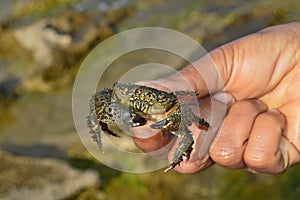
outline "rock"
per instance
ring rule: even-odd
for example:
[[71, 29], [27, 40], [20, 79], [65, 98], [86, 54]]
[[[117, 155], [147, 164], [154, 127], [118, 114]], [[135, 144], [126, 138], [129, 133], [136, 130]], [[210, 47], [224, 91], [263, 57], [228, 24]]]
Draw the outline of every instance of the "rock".
[[37, 22], [28, 26], [16, 29], [13, 33], [19, 43], [26, 49], [30, 50], [33, 54], [34, 59], [38, 62], [44, 66], [48, 66], [53, 64], [53, 49], [56, 45], [57, 47], [62, 46], [66, 46], [71, 40], [69, 36], [64, 34], [58, 35], [54, 35], [52, 30], [47, 27], [47, 20], [44, 19]]
[[14, 155], [21, 156], [31, 157], [38, 158], [46, 157], [49, 158], [64, 158], [64, 152], [60, 149], [57, 147], [51, 145], [41, 144], [40, 143], [30, 146], [28, 144], [28, 146], [12, 144], [5, 144], [1, 145], [2, 150], [3, 150], [6, 152], [8, 152]]
[[66, 11], [55, 16], [41, 19], [31, 24], [14, 29], [13, 34], [20, 45], [24, 48], [31, 52], [39, 70], [43, 69], [43, 78], [47, 80], [62, 76], [66, 70], [75, 66], [76, 66], [80, 59], [84, 57], [97, 43], [111, 36], [115, 33], [115, 25], [125, 18], [129, 13], [129, 9], [125, 8], [121, 8], [114, 11], [108, 11], [105, 13], [83, 12], [73, 11]]
[[17, 90], [21, 83], [19, 79], [16, 78], [12, 78], [12, 79], [0, 81], [0, 99], [5, 99], [12, 98], [12, 97], [17, 95]]
[[[7, 15], [1, 18], [0, 13], [0, 81], [9, 79], [10, 76], [16, 77], [21, 83], [20, 91], [22, 95], [28, 92], [50, 92], [62, 88], [70, 86], [73, 82], [74, 75], [82, 60], [89, 52], [93, 48], [102, 41], [118, 32], [118, 24], [124, 20], [133, 11], [129, 0], [120, 0], [112, 2], [108, 1], [99, 2], [99, 0], [71, 2], [60, 1], [55, 3], [47, 3], [43, 1], [37, 1], [44, 6], [38, 6], [35, 1], [30, 0], [20, 4], [11, 3], [12, 10], [17, 10], [18, 13]], [[33, 10], [37, 10], [41, 13], [38, 14]]]
[[5, 107], [6, 107], [11, 104], [10, 103], [15, 101], [19, 96], [20, 92], [20, 88], [21, 82], [19, 79], [15, 78], [9, 78], [11, 79], [1, 80], [0, 78], [0, 110]]
[[38, 199], [49, 200], [64, 199], [74, 195], [84, 188], [91, 187], [99, 184], [99, 174], [95, 171], [92, 170], [80, 171], [71, 167], [68, 163], [60, 160], [47, 158], [34, 158], [15, 156], [6, 152], [0, 151], [0, 199], [7, 200], [30, 199]]

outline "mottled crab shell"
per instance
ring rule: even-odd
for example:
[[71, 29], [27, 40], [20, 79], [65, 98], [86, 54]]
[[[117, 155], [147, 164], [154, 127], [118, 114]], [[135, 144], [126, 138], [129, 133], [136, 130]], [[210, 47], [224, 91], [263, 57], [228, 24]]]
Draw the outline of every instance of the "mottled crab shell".
[[102, 145], [101, 136], [103, 131], [115, 137], [119, 137], [120, 136], [109, 129], [109, 125], [113, 125], [117, 124], [122, 123], [127, 120], [128, 122], [130, 119], [130, 115], [128, 111], [123, 107], [115, 102], [112, 98], [112, 89], [105, 89], [101, 90], [92, 96], [90, 102], [90, 111], [87, 122], [88, 128], [90, 129], [89, 133], [90, 133], [92, 138], [97, 144], [100, 150], [104, 153]]
[[115, 83], [113, 86], [113, 97], [122, 104], [127, 106], [133, 109], [133, 111], [138, 111], [145, 115], [150, 115], [161, 114], [165, 113], [169, 110], [174, 107], [178, 100], [174, 93], [169, 93], [149, 87], [132, 84], [127, 84]]

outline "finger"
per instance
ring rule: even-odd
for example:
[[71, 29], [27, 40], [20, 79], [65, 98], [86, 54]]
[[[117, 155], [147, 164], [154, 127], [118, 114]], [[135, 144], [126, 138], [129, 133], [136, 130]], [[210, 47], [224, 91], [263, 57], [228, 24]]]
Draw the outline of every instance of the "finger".
[[139, 127], [131, 128], [131, 132], [133, 137], [133, 140], [137, 147], [143, 151], [144, 152], [155, 157], [162, 158], [167, 158], [168, 151], [169, 151], [172, 146], [174, 136], [166, 132], [160, 131], [161, 130], [152, 129], [147, 126], [143, 126]]
[[[300, 98], [298, 98], [293, 101], [291, 101], [288, 103], [280, 107], [280, 111], [285, 114], [286, 118], [288, 122], [288, 127], [287, 127], [285, 132], [284, 133], [285, 138], [287, 138], [290, 143], [295, 147], [295, 151], [297, 151], [299, 155], [300, 153], [300, 125]], [[297, 160], [293, 161], [296, 162], [296, 161]]]
[[267, 109], [266, 105], [259, 101], [255, 100], [246, 100], [242, 101], [239, 101], [233, 104], [224, 120], [223, 125], [219, 131], [219, 135], [217, 141], [212, 147], [210, 153], [211, 158], [218, 164], [225, 167], [232, 169], [240, 169], [245, 167], [243, 156], [247, 141], [253, 125], [255, 119], [259, 114], [263, 112]]
[[285, 127], [285, 117], [276, 110], [272, 110], [261, 114], [256, 118], [246, 149], [245, 148], [244, 160], [250, 171], [275, 174], [273, 173], [279, 173], [285, 170], [288, 166], [287, 160], [284, 157], [285, 153], [282, 152], [288, 147], [282, 146], [287, 144], [287, 141], [282, 137], [283, 131]]

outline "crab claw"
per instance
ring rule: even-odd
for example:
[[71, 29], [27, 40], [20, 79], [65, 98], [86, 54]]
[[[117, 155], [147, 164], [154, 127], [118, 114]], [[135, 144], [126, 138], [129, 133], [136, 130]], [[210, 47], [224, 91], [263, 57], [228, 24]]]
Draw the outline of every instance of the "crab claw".
[[206, 121], [202, 118], [198, 118], [198, 127], [201, 129], [207, 131], [210, 127], [211, 129], [211, 125]]
[[168, 166], [169, 167], [164, 170], [165, 173], [170, 171], [170, 170], [174, 169], [176, 165], [180, 163], [181, 162], [175, 163], [174, 162], [172, 163]]
[[111, 135], [115, 137], [119, 137], [121, 136], [117, 134], [109, 129], [107, 124], [103, 122], [100, 121], [99, 124], [101, 127], [101, 129], [110, 135]]
[[[163, 171], [166, 172], [167, 172], [173, 169], [175, 166], [180, 164], [183, 160], [187, 161], [189, 160], [192, 149], [193, 149], [192, 146], [194, 142], [194, 141], [191, 135], [187, 132], [188, 133], [184, 134], [179, 143], [177, 148], [176, 149], [174, 154], [172, 163], [170, 164], [168, 168]], [[182, 136], [180, 132], [177, 134]]]
[[150, 128], [157, 129], [165, 129], [168, 122], [167, 119], [163, 119], [163, 120], [157, 122], [151, 125], [150, 124]]

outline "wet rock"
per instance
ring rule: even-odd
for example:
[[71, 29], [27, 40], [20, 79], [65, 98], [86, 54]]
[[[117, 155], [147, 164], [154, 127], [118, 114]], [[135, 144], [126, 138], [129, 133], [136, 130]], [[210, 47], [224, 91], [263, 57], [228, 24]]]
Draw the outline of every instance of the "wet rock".
[[129, 0], [119, 0], [115, 1], [97, 0], [87, 1], [89, 0], [71, 1], [38, 1], [30, 0], [22, 3], [12, 3], [4, 1], [10, 5], [9, 9], [14, 10], [14, 13], [10, 12], [4, 16], [0, 15], [0, 81], [10, 79], [9, 77], [13, 76], [20, 80], [21, 86], [21, 93], [34, 92], [48, 92], [67, 87], [71, 85], [77, 68], [89, 52], [95, 46], [107, 38], [118, 32], [118, 25], [132, 13], [132, 7]]
[[13, 34], [20, 45], [31, 52], [38, 66], [43, 69], [43, 78], [46, 80], [50, 80], [57, 77], [61, 77], [64, 73], [66, 69], [76, 66], [79, 60], [83, 57], [99, 42], [114, 34], [116, 30], [116, 24], [125, 18], [129, 14], [129, 10], [126, 8], [120, 8], [120, 9], [103, 13], [91, 12], [87, 12], [67, 11], [52, 17], [44, 18], [29, 25], [18, 28], [13, 31]]
[[49, 65], [53, 64], [53, 54], [52, 50], [56, 45], [57, 48], [65, 46], [71, 42], [71, 38], [65, 34], [55, 34], [51, 29], [47, 23], [47, 20], [42, 20], [31, 25], [14, 30], [14, 35], [19, 43], [26, 49], [30, 50], [33, 54], [34, 59], [41, 64], [45, 66], [49, 66]]
[[41, 159], [15, 156], [0, 150], [0, 199], [6, 200], [29, 199], [39, 199], [48, 200], [65, 199], [77, 193], [84, 188], [91, 187], [99, 184], [99, 177], [98, 173], [92, 170], [80, 171], [75, 169], [70, 166], [66, 162], [55, 159]]
[[48, 158], [64, 158], [64, 152], [58, 148], [54, 146], [43, 144], [37, 144], [30, 146], [25, 146], [13, 144], [7, 145], [8, 144], [5, 144], [1, 145], [3, 151], [8, 152], [14, 155], [30, 157], [41, 158], [43, 157]]
[[5, 99], [10, 98], [16, 95], [18, 87], [19, 87], [21, 83], [19, 79], [15, 78], [7, 80], [1, 81], [0, 82], [0, 98]]
[[20, 88], [21, 82], [19, 79], [15, 78], [10, 78], [12, 79], [2, 80], [2, 82], [0, 78], [0, 109], [5, 106], [10, 104], [12, 102], [18, 98], [20, 92]]

